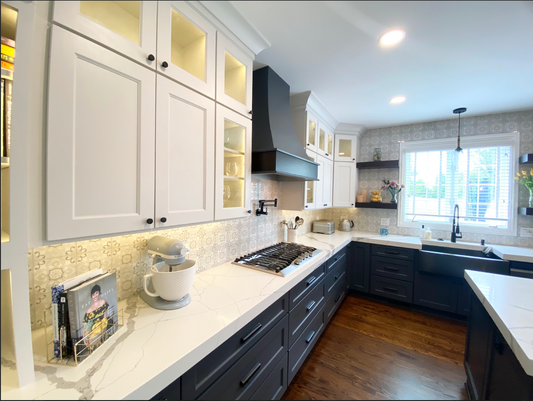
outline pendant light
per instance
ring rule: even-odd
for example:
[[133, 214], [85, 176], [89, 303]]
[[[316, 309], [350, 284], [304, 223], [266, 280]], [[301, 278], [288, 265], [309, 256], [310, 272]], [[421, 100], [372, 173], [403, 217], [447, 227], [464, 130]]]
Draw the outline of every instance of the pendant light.
[[460, 117], [461, 113], [463, 113], [467, 111], [467, 108], [463, 107], [462, 108], [458, 108], [453, 110], [454, 115], [455, 114], [459, 114], [458, 134], [457, 141], [457, 147], [455, 150], [456, 152], [461, 153], [463, 149], [460, 146]]

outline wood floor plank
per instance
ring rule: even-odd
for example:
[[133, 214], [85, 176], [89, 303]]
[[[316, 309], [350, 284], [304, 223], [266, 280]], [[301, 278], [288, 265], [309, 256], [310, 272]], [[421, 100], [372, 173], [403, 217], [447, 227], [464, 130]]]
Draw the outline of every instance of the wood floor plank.
[[302, 399], [467, 399], [464, 387], [465, 377], [462, 361], [466, 330], [464, 323], [421, 313], [355, 296], [349, 294], [310, 355], [284, 394], [283, 399], [291, 400]]

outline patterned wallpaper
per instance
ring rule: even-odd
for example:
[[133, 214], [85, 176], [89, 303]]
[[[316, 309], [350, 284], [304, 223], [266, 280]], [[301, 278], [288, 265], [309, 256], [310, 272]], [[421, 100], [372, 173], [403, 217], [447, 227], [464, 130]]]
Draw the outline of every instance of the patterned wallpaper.
[[[283, 227], [280, 222], [298, 215], [304, 219], [305, 223], [299, 230], [299, 235], [310, 231], [312, 221], [318, 219], [324, 211], [306, 211], [302, 212], [282, 211], [277, 208], [268, 208], [268, 216], [250, 216], [245, 218], [158, 231], [46, 246], [28, 249], [29, 283], [32, 329], [42, 327], [44, 322], [44, 310], [50, 307], [51, 300], [50, 287], [55, 284], [90, 270], [101, 268], [106, 272], [117, 272], [118, 299], [125, 299], [141, 288], [141, 279], [151, 262], [151, 257], [147, 252], [147, 242], [153, 235], [160, 235], [181, 240], [191, 249], [188, 258], [197, 260], [199, 272], [233, 260], [239, 256], [268, 246], [283, 240]], [[258, 199], [280, 199], [280, 187], [277, 181], [252, 179], [252, 209], [256, 210]]]
[[[382, 160], [393, 160], [399, 158], [400, 147], [398, 141], [415, 141], [440, 138], [457, 137], [457, 118], [447, 120], [367, 130], [362, 136], [359, 157], [359, 161], [372, 161], [374, 147], [380, 147], [382, 151]], [[492, 134], [519, 131], [521, 135], [520, 154], [533, 153], [533, 110], [526, 111], [461, 118], [461, 135], [466, 136]], [[397, 226], [397, 210], [363, 209], [327, 209], [324, 217], [332, 219], [337, 223], [341, 217], [353, 219], [357, 230], [379, 233], [381, 218], [390, 218], [389, 234], [419, 236], [419, 230], [400, 227]], [[359, 170], [359, 190], [364, 189], [370, 190], [380, 189], [382, 178], [399, 179], [399, 169], [386, 169], [382, 170]], [[482, 237], [489, 243], [533, 247], [533, 239], [518, 237], [464, 233], [463, 241], [479, 242]], [[518, 216], [518, 227], [533, 227], [533, 218], [529, 216]], [[527, 205], [529, 193], [524, 187], [520, 186], [519, 205]], [[449, 232], [434, 231], [433, 238], [449, 238]], [[387, 193], [383, 193], [383, 201], [388, 202], [391, 196]]]

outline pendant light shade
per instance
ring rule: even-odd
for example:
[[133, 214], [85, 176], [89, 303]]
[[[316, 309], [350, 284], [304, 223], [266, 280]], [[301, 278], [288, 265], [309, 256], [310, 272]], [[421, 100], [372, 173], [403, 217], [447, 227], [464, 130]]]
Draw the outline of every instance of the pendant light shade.
[[461, 108], [458, 108], [453, 110], [454, 115], [455, 114], [459, 114], [458, 131], [457, 143], [457, 147], [455, 150], [456, 152], [461, 153], [463, 149], [460, 146], [460, 115], [468, 110], [464, 107]]

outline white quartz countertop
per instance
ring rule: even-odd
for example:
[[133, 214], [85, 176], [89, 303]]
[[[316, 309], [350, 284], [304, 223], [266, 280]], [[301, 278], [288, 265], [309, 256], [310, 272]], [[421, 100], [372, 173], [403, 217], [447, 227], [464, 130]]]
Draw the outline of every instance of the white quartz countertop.
[[533, 376], [533, 280], [530, 279], [466, 270], [465, 278], [487, 311], [514, 353], [524, 370], [529, 376]]

